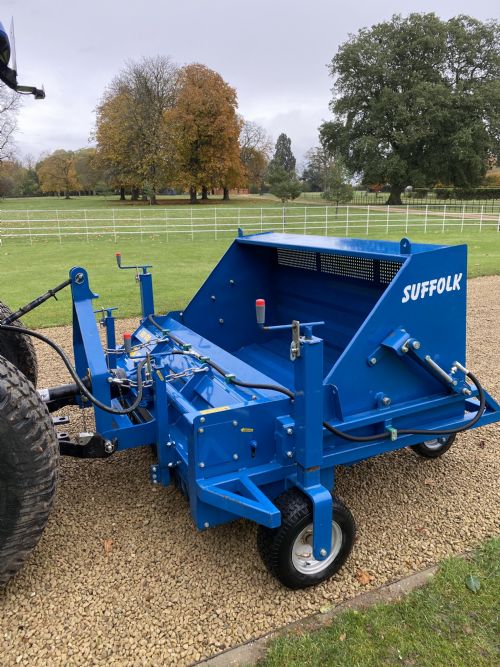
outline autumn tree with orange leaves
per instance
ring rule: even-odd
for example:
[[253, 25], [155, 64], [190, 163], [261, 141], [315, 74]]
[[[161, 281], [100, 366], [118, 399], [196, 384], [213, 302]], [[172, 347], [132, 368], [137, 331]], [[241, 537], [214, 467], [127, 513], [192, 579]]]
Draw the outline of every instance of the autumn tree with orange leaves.
[[110, 87], [105, 93], [96, 111], [96, 124], [95, 137], [97, 144], [96, 159], [105, 172], [107, 182], [112, 186], [120, 189], [120, 199], [125, 200], [125, 189], [131, 189], [139, 192], [140, 180], [135, 164], [134, 155], [134, 140], [135, 132], [127, 131], [128, 121], [127, 95]]
[[66, 199], [70, 199], [70, 192], [79, 190], [80, 186], [77, 175], [75, 165], [75, 154], [71, 151], [66, 151], [61, 149], [55, 151], [38, 164], [36, 169], [42, 192], [49, 193], [63, 193]]
[[166, 57], [156, 56], [128, 63], [107, 89], [96, 111], [96, 122], [95, 137], [97, 144], [97, 157], [101, 164], [108, 172], [108, 180], [121, 190], [123, 200], [125, 187], [131, 188], [135, 196], [140, 188], [149, 194], [151, 204], [155, 204], [157, 192], [172, 178], [175, 161], [173, 145], [164, 113], [175, 105], [179, 68]]
[[181, 70], [179, 90], [175, 107], [165, 114], [175, 147], [176, 163], [175, 183], [183, 187], [189, 188], [191, 203], [196, 203], [198, 190], [202, 189], [202, 198], [206, 198], [209, 188], [223, 188], [224, 199], [229, 199], [229, 189], [240, 185], [244, 182], [245, 174], [240, 157], [239, 137], [241, 128], [241, 122], [237, 114], [237, 98], [235, 89], [228, 85], [218, 73], [200, 64], [190, 64]]

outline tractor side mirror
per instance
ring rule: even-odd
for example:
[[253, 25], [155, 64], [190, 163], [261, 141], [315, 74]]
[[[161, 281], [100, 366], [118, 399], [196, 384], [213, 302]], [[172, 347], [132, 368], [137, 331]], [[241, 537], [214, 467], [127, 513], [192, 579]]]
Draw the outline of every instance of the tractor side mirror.
[[9, 37], [3, 26], [0, 21], [0, 68], [7, 67], [9, 63], [11, 54], [11, 50]]
[[[30, 86], [19, 85], [17, 79], [17, 67], [15, 61], [15, 49], [13, 35], [12, 31], [12, 43], [2, 23], [0, 21], [0, 80], [10, 88], [21, 94], [32, 94], [37, 99], [45, 99], [45, 90]], [[12, 55], [12, 67], [8, 67]]]

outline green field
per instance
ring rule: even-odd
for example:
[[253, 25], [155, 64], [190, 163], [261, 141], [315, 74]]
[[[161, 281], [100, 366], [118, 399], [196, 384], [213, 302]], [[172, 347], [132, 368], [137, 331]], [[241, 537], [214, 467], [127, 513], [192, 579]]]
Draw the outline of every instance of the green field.
[[[4, 212], [29, 209], [34, 210], [59, 210], [109, 208], [122, 209], [151, 208], [148, 202], [137, 201], [131, 202], [129, 198], [122, 203], [116, 195], [83, 196], [72, 196], [68, 201], [62, 197], [45, 196], [41, 197], [11, 198], [0, 200], [0, 211]], [[500, 200], [469, 201], [439, 200], [430, 195], [426, 200], [416, 200], [409, 197], [402, 196], [403, 206], [417, 207], [421, 209], [428, 205], [430, 209], [439, 211], [443, 210], [461, 212], [464, 208], [466, 213], [474, 212], [480, 213], [482, 208], [485, 215], [493, 215], [498, 216], [500, 212]], [[220, 196], [211, 196], [207, 202], [199, 202], [198, 208], [205, 206], [241, 207], [282, 206], [281, 202], [269, 192], [262, 196], [254, 195], [232, 195], [230, 201], [223, 201]], [[384, 206], [388, 196], [388, 193], [372, 193], [355, 191], [350, 206]], [[293, 202], [288, 202], [287, 207], [305, 206], [303, 204], [324, 206], [326, 202], [318, 191], [313, 193], [302, 193], [298, 199]], [[170, 206], [189, 206], [189, 195], [159, 195], [159, 209]]]
[[[139, 290], [132, 271], [121, 271], [117, 269], [114, 255], [117, 250], [122, 251], [124, 263], [153, 263], [156, 311], [161, 312], [184, 307], [188, 301], [228, 246], [228, 240], [214, 241], [207, 243], [146, 241], [140, 245], [134, 240], [123, 241], [116, 245], [108, 239], [88, 243], [77, 241], [60, 244], [55, 242], [39, 243], [33, 246], [19, 244], [1, 248], [2, 258], [0, 269], [1, 299], [14, 309], [65, 279], [70, 268], [77, 265], [82, 266], [88, 270], [92, 289], [101, 296], [95, 307], [118, 306], [117, 317], [123, 317], [140, 314]], [[59, 301], [51, 300], [23, 319], [27, 325], [39, 327], [70, 323], [71, 319], [70, 292], [66, 289], [58, 295]]]
[[[138, 315], [140, 310], [138, 289], [131, 272], [117, 271], [114, 255], [117, 250], [122, 252], [125, 263], [153, 263], [156, 307], [158, 313], [183, 308], [217, 262], [236, 234], [237, 227], [241, 225], [247, 233], [271, 230], [397, 240], [406, 235], [414, 241], [444, 244], [468, 243], [469, 249], [469, 277], [500, 273], [500, 234], [493, 219], [485, 219], [483, 228], [477, 216], [470, 218], [431, 216], [425, 221], [422, 215], [398, 209], [389, 212], [384, 208], [370, 210], [369, 218], [366, 209], [329, 209], [327, 220], [325, 206], [305, 209], [303, 204], [288, 208], [252, 205], [246, 199], [241, 209], [205, 207], [118, 207], [116, 201], [108, 208], [103, 208], [103, 199], [93, 210], [87, 203], [98, 198], [85, 197], [86, 220], [73, 204], [81, 199], [70, 200], [43, 198], [48, 205], [45, 214], [30, 215], [33, 237], [13, 238], [5, 236], [5, 230], [18, 224], [25, 233], [26, 199], [21, 207], [7, 211], [3, 203], [0, 224], [1, 255], [0, 272], [0, 298], [12, 308], [17, 308], [66, 278], [71, 267], [79, 264], [89, 271], [91, 287], [102, 296], [96, 306], [119, 306], [118, 317]], [[64, 291], [58, 301], [51, 300], [25, 318], [26, 324], [38, 327], [69, 323], [71, 318], [69, 291]], [[54, 202], [61, 207], [55, 216]], [[18, 215], [19, 223], [13, 222]], [[217, 222], [214, 230], [214, 215]]]
[[[47, 196], [35, 197], [24, 197], [0, 199], [0, 211], [6, 211], [23, 210], [27, 209], [48, 210], [88, 209], [109, 207], [122, 208], [151, 208], [149, 202], [136, 201], [132, 202], [129, 197], [123, 202], [115, 195], [101, 195], [89, 196], [83, 195], [81, 196], [71, 196], [69, 200], [62, 197]], [[208, 202], [199, 202], [200, 207], [207, 205], [228, 206], [255, 206], [279, 204], [278, 200], [273, 195], [267, 194], [265, 196], [235, 195], [228, 201], [223, 201], [221, 196], [210, 196]], [[184, 205], [189, 206], [189, 195], [158, 195], [159, 205], [155, 208], [161, 208], [165, 205]], [[319, 203], [324, 203], [321, 199]]]
[[[262, 667], [318, 667], [339, 665], [358, 667], [401, 666], [425, 667], [492, 667], [500, 664], [499, 642], [500, 556], [500, 539], [492, 539], [469, 558], [452, 558], [441, 564], [438, 572], [424, 588], [414, 591], [396, 604], [378, 604], [361, 612], [349, 611], [338, 616], [330, 626], [311, 634], [307, 633], [282, 637], [272, 642], [266, 659], [258, 663]], [[479, 584], [475, 593], [468, 586], [475, 588]]]

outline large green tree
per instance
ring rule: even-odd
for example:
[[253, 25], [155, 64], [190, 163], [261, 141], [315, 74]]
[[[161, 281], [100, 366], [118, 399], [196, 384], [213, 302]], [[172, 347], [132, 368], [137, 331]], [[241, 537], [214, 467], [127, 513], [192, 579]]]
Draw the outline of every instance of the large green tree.
[[361, 175], [365, 182], [386, 182], [390, 184], [389, 204], [401, 204], [401, 191], [408, 185], [429, 186], [439, 181], [460, 186], [478, 185], [485, 173], [489, 154], [498, 152], [500, 143], [500, 25], [495, 21], [482, 22], [469, 16], [458, 16], [444, 22], [434, 14], [411, 14], [405, 18], [395, 15], [391, 20], [360, 31], [340, 47], [330, 66], [334, 81], [331, 108], [335, 118], [320, 127], [321, 142], [331, 152], [342, 156], [348, 169]]
[[340, 204], [346, 204], [352, 200], [353, 196], [353, 188], [349, 181], [349, 175], [345, 167], [339, 159], [328, 166], [325, 176], [325, 184], [322, 196], [325, 200], [335, 202], [337, 210]]
[[289, 200], [293, 200], [300, 196], [302, 190], [302, 186], [296, 175], [285, 170], [283, 167], [275, 166], [269, 174], [269, 191], [284, 203]]
[[291, 149], [291, 140], [285, 133], [281, 133], [278, 138], [275, 147], [275, 152], [269, 166], [270, 173], [273, 169], [278, 168], [282, 169], [295, 177], [296, 169], [296, 160]]
[[289, 200], [293, 200], [301, 194], [302, 186], [297, 178], [296, 171], [296, 160], [291, 149], [291, 140], [286, 134], [282, 133], [277, 140], [273, 157], [268, 166], [267, 173], [267, 179], [269, 183], [269, 190], [284, 203]]

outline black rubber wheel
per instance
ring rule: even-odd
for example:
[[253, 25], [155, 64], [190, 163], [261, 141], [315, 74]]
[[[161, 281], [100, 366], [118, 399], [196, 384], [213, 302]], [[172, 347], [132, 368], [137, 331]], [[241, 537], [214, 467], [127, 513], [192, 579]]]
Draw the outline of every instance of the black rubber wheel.
[[312, 555], [312, 524], [313, 520], [312, 505], [309, 499], [297, 489], [290, 489], [282, 494], [275, 500], [275, 504], [281, 512], [282, 522], [279, 528], [271, 529], [258, 525], [257, 544], [259, 553], [266, 567], [282, 584], [291, 589], [300, 589], [315, 585], [328, 579], [340, 569], [350, 554], [355, 538], [355, 522], [350, 510], [337, 498], [333, 497], [333, 513], [332, 526], [333, 532], [332, 553], [323, 561], [317, 561]]
[[[9, 331], [0, 331], [0, 354], [19, 369], [35, 387], [37, 383], [38, 367], [35, 349], [31, 338], [24, 334], [20, 334]], [[13, 313], [5, 304], [0, 301], [0, 322]], [[11, 326], [23, 326], [20, 320], [16, 320]]]
[[448, 436], [443, 436], [425, 441], [416, 445], [411, 446], [411, 449], [421, 457], [433, 459], [441, 456], [450, 449], [456, 437], [456, 433]]
[[57, 437], [47, 409], [34, 388], [14, 365], [0, 356], [0, 585], [6, 584], [22, 565], [38, 542], [46, 524], [53, 501], [57, 479], [59, 451]]

